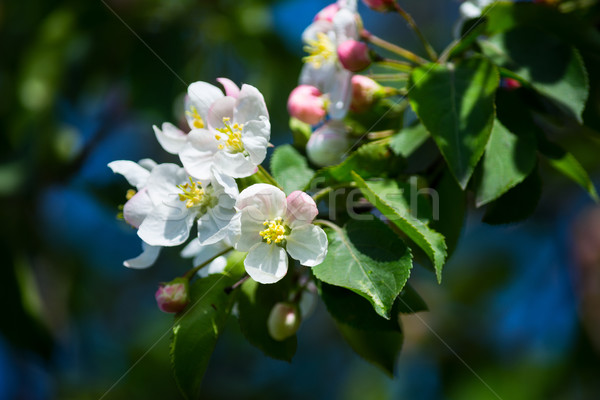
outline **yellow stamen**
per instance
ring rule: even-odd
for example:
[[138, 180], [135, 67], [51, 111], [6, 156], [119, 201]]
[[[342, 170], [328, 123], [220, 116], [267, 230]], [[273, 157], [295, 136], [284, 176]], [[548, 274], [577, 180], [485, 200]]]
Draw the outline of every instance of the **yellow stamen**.
[[318, 32], [316, 40], [308, 40], [306, 45], [303, 50], [310, 54], [307, 56], [303, 57], [303, 61], [311, 64], [317, 69], [334, 57], [336, 57], [336, 48], [332, 40], [324, 32]]
[[190, 106], [190, 111], [186, 111], [186, 115], [193, 119], [192, 125], [197, 129], [201, 129], [205, 126], [202, 118], [199, 114], [195, 106]]
[[191, 208], [202, 204], [204, 199], [204, 191], [201, 186], [201, 182], [194, 182], [190, 176], [190, 183], [186, 183], [185, 185], [181, 185], [177, 186], [182, 190], [183, 193], [179, 194], [179, 200], [185, 202], [187, 208]]
[[[227, 139], [223, 143], [219, 143], [218, 148], [222, 150], [226, 148], [232, 152], [237, 153], [244, 151], [244, 146], [242, 140], [241, 141], [242, 136], [243, 124], [234, 123], [233, 126], [230, 123], [230, 118], [224, 116], [223, 120], [224, 128], [217, 128], [218, 131], [225, 135], [226, 135]], [[215, 135], [216, 140], [221, 140], [220, 135]]]
[[135, 196], [137, 192], [135, 190], [131, 189], [129, 189], [126, 193], [126, 199], [129, 200], [134, 196]]
[[259, 232], [259, 234], [267, 244], [281, 244], [286, 238], [286, 228], [282, 222], [282, 218], [276, 218], [276, 219], [264, 222], [263, 225], [267, 228], [264, 230]]

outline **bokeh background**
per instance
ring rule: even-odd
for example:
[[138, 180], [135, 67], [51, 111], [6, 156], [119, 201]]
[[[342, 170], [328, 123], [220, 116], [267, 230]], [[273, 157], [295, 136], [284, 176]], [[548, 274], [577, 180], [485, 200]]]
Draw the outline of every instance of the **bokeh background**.
[[[0, 399], [179, 399], [169, 366], [168, 347], [172, 317], [157, 310], [153, 295], [159, 282], [169, 280], [191, 267], [168, 248], [154, 267], [143, 271], [127, 270], [121, 262], [138, 254], [141, 247], [134, 230], [115, 217], [128, 185], [105, 166], [112, 160], [150, 157], [160, 162], [175, 160], [158, 148], [151, 125], [182, 120], [182, 98], [188, 84], [197, 80], [213, 82], [220, 75], [257, 86], [266, 98], [272, 119], [274, 144], [290, 143], [286, 98], [296, 84], [302, 58], [301, 32], [327, 0], [29, 0], [0, 2], [0, 222], [0, 305]], [[538, 210], [527, 223], [500, 227], [482, 225], [479, 211], [471, 210], [457, 250], [446, 267], [444, 283], [438, 287], [431, 272], [416, 267], [410, 282], [424, 297], [432, 311], [404, 318], [405, 340], [394, 380], [350, 352], [321, 304], [300, 329], [298, 352], [291, 364], [271, 360], [245, 342], [233, 318], [219, 343], [204, 381], [203, 397], [213, 399], [271, 398], [384, 399], [600, 399], [600, 212], [579, 188], [542, 169], [546, 185]], [[404, 4], [438, 51], [452, 40], [453, 24], [458, 16], [458, 0], [405, 0]], [[377, 14], [359, 5], [366, 27], [376, 34], [421, 53], [418, 43], [399, 16]], [[581, 138], [563, 138], [562, 143], [579, 157], [593, 177], [598, 177], [600, 162], [597, 149]]]

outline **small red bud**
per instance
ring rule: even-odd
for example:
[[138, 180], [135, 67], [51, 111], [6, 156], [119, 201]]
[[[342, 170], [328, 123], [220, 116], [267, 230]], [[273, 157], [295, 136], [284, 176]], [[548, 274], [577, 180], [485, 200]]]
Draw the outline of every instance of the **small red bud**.
[[340, 62], [344, 68], [352, 72], [359, 72], [367, 68], [371, 64], [370, 49], [365, 43], [351, 39], [345, 41], [338, 46], [337, 51]]
[[276, 303], [269, 315], [267, 323], [269, 333], [272, 338], [278, 341], [282, 341], [294, 335], [297, 331], [300, 325], [301, 317], [298, 307], [295, 304], [284, 302]]
[[363, 0], [363, 3], [373, 10], [381, 12], [386, 12], [391, 11], [395, 9], [395, 0]]
[[155, 294], [156, 301], [160, 310], [167, 313], [177, 313], [183, 310], [189, 302], [188, 289], [188, 280], [184, 278], [177, 278], [169, 283], [161, 284]]
[[288, 111], [291, 116], [303, 122], [311, 125], [315, 125], [321, 122], [326, 117], [325, 102], [320, 91], [316, 87], [308, 85], [300, 85], [293, 90], [290, 94], [287, 105]]

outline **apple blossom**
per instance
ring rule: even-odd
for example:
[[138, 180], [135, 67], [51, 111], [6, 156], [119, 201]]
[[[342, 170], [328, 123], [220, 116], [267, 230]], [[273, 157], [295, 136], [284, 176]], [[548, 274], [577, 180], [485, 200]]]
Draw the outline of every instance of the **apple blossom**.
[[326, 115], [325, 108], [326, 102], [321, 93], [316, 87], [307, 85], [300, 85], [293, 90], [290, 94], [287, 105], [288, 111], [291, 116], [305, 123], [312, 125], [316, 125], [323, 121]]
[[283, 278], [287, 272], [288, 266], [288, 254], [303, 265], [311, 267], [320, 264], [324, 259], [327, 253], [327, 237], [324, 231], [311, 223], [318, 213], [316, 205], [313, 199], [305, 193], [300, 191], [293, 192], [286, 198], [284, 192], [274, 186], [266, 184], [255, 184], [242, 191], [235, 206], [240, 212], [241, 229], [239, 238], [235, 246], [237, 250], [249, 252], [244, 262], [246, 271], [254, 280], [260, 283], [274, 283]]
[[342, 161], [344, 156], [350, 147], [351, 143], [348, 137], [346, 125], [340, 121], [330, 120], [316, 130], [311, 136], [307, 144], [306, 149], [307, 155], [310, 161], [320, 167], [324, 167], [337, 164]]
[[[213, 244], [205, 245], [201, 245], [198, 238], [194, 238], [180, 253], [181, 257], [186, 258], [193, 258], [193, 265], [197, 266], [211, 259], [224, 251], [232, 248], [232, 246], [227, 238]], [[197, 273], [199, 277], [205, 277], [212, 274], [222, 273], [227, 265], [227, 258], [223, 255], [216, 258], [206, 266], [200, 269]]]

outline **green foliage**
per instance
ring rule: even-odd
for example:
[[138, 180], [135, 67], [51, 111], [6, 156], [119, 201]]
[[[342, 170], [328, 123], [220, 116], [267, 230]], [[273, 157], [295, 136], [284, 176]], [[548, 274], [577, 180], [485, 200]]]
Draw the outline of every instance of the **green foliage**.
[[283, 145], [276, 148], [271, 158], [271, 170], [274, 177], [283, 188], [286, 195], [296, 190], [302, 190], [310, 181], [314, 175], [314, 171], [309, 167], [305, 158], [296, 150], [290, 145]]
[[483, 52], [496, 64], [513, 72], [531, 85], [535, 90], [551, 99], [560, 108], [577, 120], [581, 121], [581, 115], [584, 109], [588, 94], [588, 81], [582, 58], [576, 50], [559, 39], [537, 29], [520, 27], [494, 36], [486, 40], [479, 42]]
[[511, 132], [496, 119], [481, 165], [481, 174], [479, 178], [476, 193], [476, 206], [481, 206], [495, 200], [511, 188], [524, 180], [536, 164], [536, 146], [534, 141], [518, 136]]
[[398, 133], [393, 136], [390, 142], [390, 147], [395, 154], [402, 157], [407, 158], [411, 155], [430, 137], [429, 133], [423, 124], [418, 123], [403, 129]]
[[367, 214], [368, 220], [351, 220], [342, 228], [326, 228], [329, 242], [328, 254], [322, 264], [315, 266], [312, 270], [316, 278], [327, 283], [352, 290], [369, 300], [377, 313], [383, 317], [389, 319], [394, 302], [406, 283], [412, 267], [412, 255], [407, 246], [382, 222]]
[[288, 338], [282, 341], [277, 341], [270, 336], [268, 331], [267, 322], [271, 310], [276, 303], [289, 300], [287, 298], [290, 289], [289, 280], [285, 280], [272, 285], [262, 285], [250, 279], [242, 285], [238, 303], [239, 309], [239, 320], [240, 328], [245, 338], [253, 345], [260, 349], [267, 355], [273, 358], [287, 361], [291, 361], [296, 351], [297, 343], [296, 335]]
[[236, 281], [229, 276], [221, 274], [216, 274], [196, 281], [190, 285], [190, 302], [187, 308], [177, 316], [173, 328], [173, 333], [171, 347], [171, 358], [173, 370], [177, 384], [186, 398], [191, 399], [198, 398], [201, 383], [218, 338], [221, 334], [234, 302], [237, 292], [227, 293], [225, 289], [233, 285]]
[[494, 107], [494, 95], [499, 83], [499, 75], [496, 67], [489, 60], [476, 56], [469, 59], [459, 61], [455, 64], [428, 64], [414, 69], [411, 75], [410, 103], [424, 125], [431, 134], [452, 172], [462, 188], [465, 188], [478, 162], [484, 151], [492, 129], [495, 112]]
[[430, 228], [427, 224], [411, 214], [410, 206], [404, 197], [402, 191], [394, 181], [365, 182], [358, 174], [353, 174], [355, 181], [365, 196], [387, 219], [393, 223], [425, 252], [434, 265], [438, 281], [441, 282], [442, 268], [445, 262], [446, 256], [446, 245], [443, 236]]

